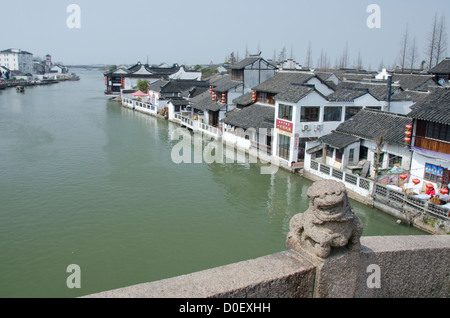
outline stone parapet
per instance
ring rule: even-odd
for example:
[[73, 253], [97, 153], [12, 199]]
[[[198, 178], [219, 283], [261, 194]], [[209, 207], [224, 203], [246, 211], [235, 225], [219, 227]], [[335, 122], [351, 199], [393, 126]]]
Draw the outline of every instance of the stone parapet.
[[334, 181], [317, 181], [307, 190], [310, 198], [309, 210], [296, 215], [291, 220], [285, 251], [254, 259], [168, 279], [118, 289], [85, 296], [89, 298], [272, 298], [409, 298], [415, 297], [428, 298], [450, 298], [450, 235], [418, 236], [361, 237], [363, 229], [362, 224], [355, 215], [349, 203], [344, 184]]

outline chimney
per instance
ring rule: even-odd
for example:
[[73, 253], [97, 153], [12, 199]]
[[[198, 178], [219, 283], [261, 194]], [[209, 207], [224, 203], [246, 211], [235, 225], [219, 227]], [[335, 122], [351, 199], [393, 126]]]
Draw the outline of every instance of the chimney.
[[386, 97], [387, 105], [387, 111], [390, 112], [391, 97], [392, 83], [392, 77], [393, 76], [389, 75], [387, 77], [387, 93]]

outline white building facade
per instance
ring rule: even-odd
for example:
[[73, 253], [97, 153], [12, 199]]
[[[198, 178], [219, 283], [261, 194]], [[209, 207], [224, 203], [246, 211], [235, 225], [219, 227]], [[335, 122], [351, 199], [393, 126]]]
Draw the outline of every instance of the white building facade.
[[0, 51], [0, 65], [5, 67], [12, 71], [19, 71], [23, 73], [33, 73], [33, 54], [26, 51], [23, 51], [19, 49], [9, 49], [7, 50]]

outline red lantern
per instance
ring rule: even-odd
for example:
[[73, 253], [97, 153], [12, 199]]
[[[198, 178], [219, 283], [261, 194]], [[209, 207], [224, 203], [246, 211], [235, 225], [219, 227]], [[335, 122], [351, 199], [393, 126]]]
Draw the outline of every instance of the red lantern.
[[411, 137], [412, 133], [411, 131], [406, 131], [405, 134], [406, 136]]
[[418, 184], [420, 183], [420, 180], [418, 179], [413, 179], [412, 182], [417, 185]]
[[212, 101], [216, 101], [216, 95], [214, 91], [212, 94]]
[[411, 140], [411, 138], [407, 137], [404, 138], [405, 143], [409, 143]]
[[403, 180], [407, 179], [409, 177], [407, 175], [403, 174], [399, 176], [401, 177], [400, 178]]
[[440, 193], [444, 195], [449, 193], [449, 190], [444, 188], [442, 188], [441, 190], [440, 188]]
[[430, 189], [434, 188], [433, 184], [429, 183], [425, 185], [427, 186], [426, 187]]
[[413, 126], [412, 128], [412, 125], [406, 125], [406, 129], [408, 130], [412, 130]]
[[226, 100], [225, 94], [222, 94], [222, 103], [225, 104]]

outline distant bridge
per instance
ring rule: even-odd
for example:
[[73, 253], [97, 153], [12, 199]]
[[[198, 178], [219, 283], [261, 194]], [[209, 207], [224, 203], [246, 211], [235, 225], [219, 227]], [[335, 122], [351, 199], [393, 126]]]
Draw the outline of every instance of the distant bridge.
[[88, 70], [97, 69], [102, 69], [100, 70], [106, 69], [110, 66], [102, 64], [101, 64], [95, 64], [91, 65], [64, 65], [70, 69], [71, 68], [80, 68]]

